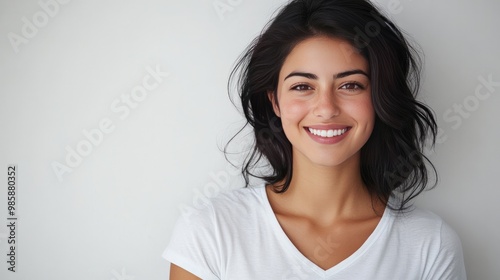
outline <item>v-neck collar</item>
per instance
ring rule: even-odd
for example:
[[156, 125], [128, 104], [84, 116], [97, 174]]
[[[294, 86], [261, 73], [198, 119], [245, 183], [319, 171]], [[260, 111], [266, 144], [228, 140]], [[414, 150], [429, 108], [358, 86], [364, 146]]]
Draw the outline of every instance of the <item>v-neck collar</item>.
[[325, 270], [320, 267], [303, 255], [291, 241], [282, 228], [272, 208], [266, 192], [265, 182], [261, 187], [258, 187], [265, 209], [266, 215], [273, 230], [284, 247], [297, 259], [306, 265], [310, 269], [323, 278], [326, 278], [335, 274], [351, 265], [361, 256], [365, 254], [376, 241], [387, 229], [393, 219], [392, 215], [390, 215], [390, 209], [386, 206], [382, 217], [374, 230], [361, 246], [352, 254], [348, 257], [332, 267]]

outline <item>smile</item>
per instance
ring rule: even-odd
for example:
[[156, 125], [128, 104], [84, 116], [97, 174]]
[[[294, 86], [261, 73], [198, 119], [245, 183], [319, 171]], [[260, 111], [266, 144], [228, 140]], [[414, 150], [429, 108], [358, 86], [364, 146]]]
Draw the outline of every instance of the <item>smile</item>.
[[347, 128], [341, 129], [334, 129], [324, 130], [309, 128], [307, 128], [312, 134], [317, 136], [329, 138], [338, 136], [342, 135], [348, 130]]

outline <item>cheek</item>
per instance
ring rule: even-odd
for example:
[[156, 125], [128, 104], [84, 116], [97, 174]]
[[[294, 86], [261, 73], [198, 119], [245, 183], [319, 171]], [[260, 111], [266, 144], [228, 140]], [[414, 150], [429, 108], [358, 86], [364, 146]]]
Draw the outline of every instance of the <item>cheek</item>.
[[291, 121], [297, 121], [303, 118], [307, 115], [308, 109], [307, 105], [303, 102], [298, 100], [284, 100], [280, 105], [281, 112], [282, 116], [282, 118]]
[[372, 103], [370, 99], [366, 100], [365, 100], [360, 104], [359, 109], [359, 114], [363, 116], [366, 119], [373, 119], [374, 121], [375, 112], [374, 114], [374, 109]]
[[358, 122], [364, 126], [367, 132], [371, 133], [372, 130], [375, 122], [375, 114], [371, 99], [363, 99], [365, 100], [361, 100], [350, 108], [353, 116], [356, 116]]
[[375, 114], [373, 106], [370, 97], [362, 98], [348, 100], [344, 100], [340, 106], [340, 110], [347, 116], [357, 123], [358, 126], [367, 130], [372, 128], [375, 122]]

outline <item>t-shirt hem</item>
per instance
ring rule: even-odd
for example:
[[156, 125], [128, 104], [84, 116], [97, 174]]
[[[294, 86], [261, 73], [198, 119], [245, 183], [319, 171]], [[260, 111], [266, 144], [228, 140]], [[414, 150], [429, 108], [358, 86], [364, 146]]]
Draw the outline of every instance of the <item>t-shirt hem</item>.
[[172, 263], [182, 268], [200, 278], [204, 280], [220, 280], [220, 279], [207, 270], [201, 269], [186, 258], [176, 253], [169, 250], [166, 250], [162, 255], [162, 257], [171, 263]]

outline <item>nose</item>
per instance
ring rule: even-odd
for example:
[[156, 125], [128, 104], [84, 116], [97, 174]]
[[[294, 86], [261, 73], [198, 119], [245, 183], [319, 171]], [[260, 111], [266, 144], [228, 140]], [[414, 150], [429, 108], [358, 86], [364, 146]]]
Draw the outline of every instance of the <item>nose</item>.
[[340, 114], [340, 108], [334, 93], [332, 90], [324, 90], [320, 92], [319, 91], [317, 96], [316, 101], [314, 108], [313, 113], [316, 117], [319, 117], [325, 119], [330, 119]]

